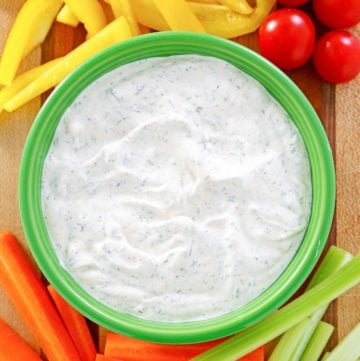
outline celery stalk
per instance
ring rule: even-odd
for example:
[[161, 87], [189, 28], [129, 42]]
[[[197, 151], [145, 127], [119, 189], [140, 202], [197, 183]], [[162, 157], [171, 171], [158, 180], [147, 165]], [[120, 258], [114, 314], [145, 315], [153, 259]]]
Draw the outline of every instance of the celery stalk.
[[307, 328], [302, 335], [301, 339], [300, 339], [296, 349], [294, 349], [294, 351], [292, 355], [291, 361], [299, 361], [301, 358], [316, 329], [325, 313], [329, 305], [330, 304], [325, 304], [317, 309], [310, 317], [310, 321]]
[[317, 270], [311, 279], [306, 289], [306, 292], [321, 282], [329, 276], [333, 274], [341, 267], [350, 261], [353, 257], [353, 255], [349, 253], [342, 249], [335, 246], [331, 246], [322, 261]]
[[328, 277], [308, 291], [293, 301], [256, 324], [248, 328], [221, 344], [192, 359], [194, 361], [231, 361], [243, 356], [282, 334], [313, 313], [320, 307], [330, 302], [360, 282], [360, 252], [345, 265], [338, 270], [334, 275]]
[[308, 327], [310, 320], [309, 318], [306, 318], [293, 327], [287, 332], [283, 335], [273, 351], [268, 361], [292, 361], [292, 354], [294, 350], [298, 345], [301, 338]]
[[[295, 332], [291, 329], [285, 332], [278, 344], [275, 348], [273, 352], [275, 352], [279, 360], [288, 361], [299, 361], [301, 358], [306, 347], [328, 307], [328, 303], [327, 305], [322, 306], [311, 315], [310, 320], [306, 329], [302, 328], [298, 329], [298, 332]], [[339, 248], [332, 246], [329, 250], [307, 286], [306, 291], [310, 289], [338, 270], [342, 266], [348, 262], [352, 258], [351, 254]], [[282, 344], [281, 340], [285, 337], [289, 345], [293, 345], [293, 349], [288, 348], [286, 349], [282, 348]], [[282, 349], [282, 353], [278, 349], [278, 347]], [[273, 359], [277, 361], [277, 358]]]
[[321, 361], [327, 361], [330, 355], [330, 352], [326, 352], [322, 358]]
[[316, 328], [304, 352], [302, 356], [301, 361], [318, 361], [322, 353], [334, 330], [334, 326], [325, 322], [321, 321]]
[[326, 360], [329, 361], [356, 361], [360, 356], [360, 323], [358, 323], [345, 337], [330, 353], [330, 354]]

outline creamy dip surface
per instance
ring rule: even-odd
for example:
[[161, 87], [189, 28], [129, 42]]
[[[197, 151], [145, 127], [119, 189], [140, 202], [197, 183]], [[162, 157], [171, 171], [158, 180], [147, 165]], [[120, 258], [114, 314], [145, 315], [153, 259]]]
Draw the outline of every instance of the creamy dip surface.
[[289, 263], [302, 240], [309, 218], [311, 203], [311, 183], [309, 163], [305, 147], [297, 129], [277, 101], [256, 81], [228, 63], [211, 57], [185, 55], [142, 60], [121, 67], [103, 76], [84, 90], [67, 110], [60, 121], [44, 165], [42, 183], [42, 205], [48, 231], [61, 264], [88, 293], [114, 309], [149, 320], [177, 322], [209, 319], [241, 307], [258, 296], [276, 280]]

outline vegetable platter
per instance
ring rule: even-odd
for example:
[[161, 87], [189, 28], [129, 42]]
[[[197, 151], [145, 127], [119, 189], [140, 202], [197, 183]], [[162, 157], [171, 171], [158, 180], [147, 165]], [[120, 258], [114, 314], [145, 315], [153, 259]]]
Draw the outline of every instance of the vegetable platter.
[[[306, 65], [296, 70], [287, 71], [287, 73], [303, 91], [313, 105], [321, 120], [326, 131], [334, 154], [337, 178], [337, 199], [336, 212], [332, 229], [326, 250], [333, 244], [355, 254], [359, 252], [360, 238], [360, 189], [359, 185], [360, 163], [360, 128], [359, 124], [360, 104], [360, 75], [349, 83], [333, 86], [321, 80], [310, 62]], [[21, 226], [18, 209], [17, 190], [19, 162], [26, 137], [37, 112], [49, 93], [48, 91], [40, 96], [35, 98], [14, 112], [8, 113], [4, 111], [0, 113], [0, 162], [1, 166], [0, 189], [0, 233], [6, 230], [11, 230], [26, 249], [26, 243]], [[64, 55], [84, 41], [87, 33], [81, 25], [74, 27], [55, 22], [45, 40], [22, 61], [19, 73]], [[327, 346], [330, 351], [352, 329], [360, 322], [360, 289], [358, 285], [332, 303], [325, 314], [324, 320], [336, 327]], [[11, 327], [37, 351], [41, 350], [30, 331], [20, 317], [14, 306], [7, 297], [0, 284], [0, 318], [7, 322]], [[24, 2], [23, 0], [2, 0], [0, 6], [0, 49], [2, 53], [6, 38], [15, 18]], [[251, 33], [231, 39], [258, 52], [257, 33]], [[105, 332], [95, 325], [91, 325], [91, 331], [99, 344], [103, 345]], [[360, 38], [360, 25], [349, 30]], [[103, 6], [109, 10], [111, 1]], [[111, 12], [105, 11], [106, 16]]]

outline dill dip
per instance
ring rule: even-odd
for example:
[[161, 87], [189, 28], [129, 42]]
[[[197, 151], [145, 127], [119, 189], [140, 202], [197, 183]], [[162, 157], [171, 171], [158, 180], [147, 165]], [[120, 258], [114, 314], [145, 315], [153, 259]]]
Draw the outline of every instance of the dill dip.
[[57, 255], [64, 269], [93, 297], [116, 310], [145, 319], [168, 322], [182, 322], [208, 319], [239, 308], [257, 297], [275, 281], [288, 265], [300, 244], [308, 223], [311, 204], [311, 180], [307, 152], [298, 131], [281, 106], [258, 82], [228, 63], [215, 58], [191, 55], [145, 59], [122, 66], [101, 77], [82, 92], [64, 114], [57, 128], [44, 165], [42, 180], [42, 206], [48, 231]]

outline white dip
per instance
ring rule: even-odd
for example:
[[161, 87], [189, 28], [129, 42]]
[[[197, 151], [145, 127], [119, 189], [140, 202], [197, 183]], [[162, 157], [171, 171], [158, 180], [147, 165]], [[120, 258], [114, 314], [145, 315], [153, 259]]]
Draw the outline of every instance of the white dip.
[[309, 219], [311, 199], [311, 184], [308, 158], [304, 145], [297, 130], [283, 109], [259, 83], [228, 63], [214, 58], [186, 55], [137, 61], [110, 72], [86, 88], [65, 113], [57, 129], [44, 166], [42, 192], [43, 211], [50, 236], [62, 265], [82, 287], [97, 299], [117, 310], [151, 320], [176, 322], [208, 319], [231, 311], [253, 300], [274, 282], [287, 266], [300, 244]]

